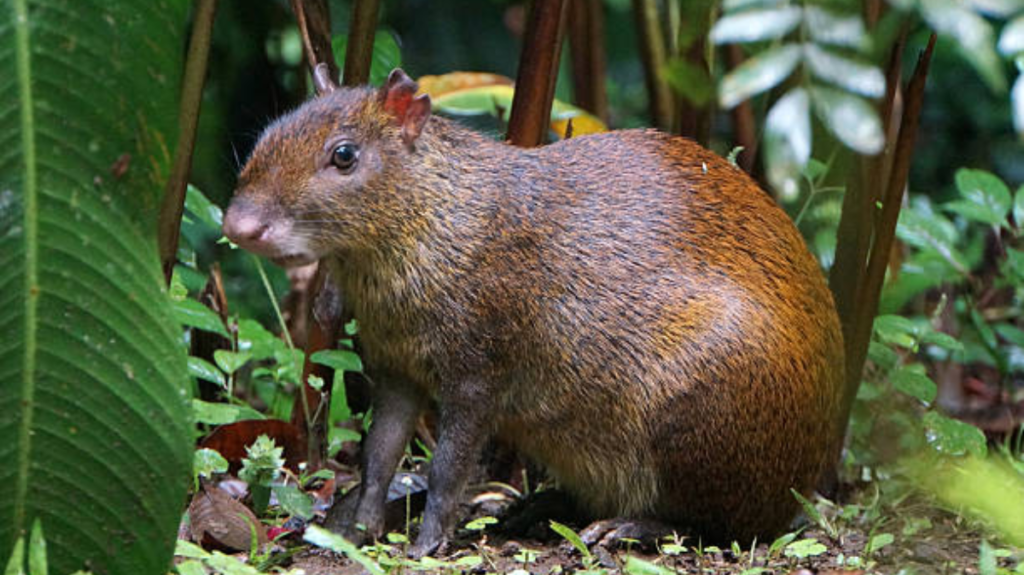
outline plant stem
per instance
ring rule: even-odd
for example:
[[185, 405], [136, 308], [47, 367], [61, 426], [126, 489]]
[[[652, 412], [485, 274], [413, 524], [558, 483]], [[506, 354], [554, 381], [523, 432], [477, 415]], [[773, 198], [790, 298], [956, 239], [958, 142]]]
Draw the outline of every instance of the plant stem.
[[845, 429], [853, 402], [860, 384], [860, 377], [867, 354], [874, 318], [877, 311], [890, 252], [892, 248], [903, 195], [908, 180], [911, 160], [924, 98], [924, 91], [928, 70], [936, 39], [933, 32], [926, 48], [920, 55], [915, 69], [908, 84], [904, 101], [904, 110], [894, 151], [893, 164], [886, 187], [882, 210], [865, 272], [863, 289], [858, 298], [861, 304], [854, 317], [850, 332], [851, 341], [847, 341], [847, 377], [841, 409], [840, 425]]
[[344, 65], [343, 84], [347, 86], [354, 86], [368, 83], [371, 68], [373, 47], [379, 9], [377, 0], [355, 0], [352, 6], [350, 25]]
[[526, 147], [540, 146], [544, 143], [550, 122], [550, 113], [557, 76], [568, 5], [568, 0], [538, 0], [533, 3], [528, 19], [518, 70], [507, 138], [514, 145]]
[[158, 238], [159, 252], [166, 282], [170, 283], [175, 262], [186, 191], [190, 174], [207, 68], [212, 30], [216, 9], [217, 0], [197, 0], [197, 4], [186, 64], [180, 102], [178, 140], [173, 161], [163, 197], [158, 224]]
[[633, 8], [649, 98], [652, 120], [657, 127], [667, 131], [671, 129], [673, 121], [673, 98], [667, 82], [659, 75], [665, 63], [665, 44], [661, 28], [660, 17], [656, 0], [633, 0]]
[[311, 70], [319, 63], [327, 64], [331, 79], [336, 83], [338, 79], [338, 68], [332, 51], [329, 3], [325, 0], [290, 0], [302, 38], [305, 56]]
[[574, 92], [574, 104], [592, 113], [604, 122], [608, 121], [608, 108], [605, 84], [606, 63], [604, 45], [604, 16], [602, 0], [570, 0], [570, 14], [568, 20], [568, 31], [571, 55]]

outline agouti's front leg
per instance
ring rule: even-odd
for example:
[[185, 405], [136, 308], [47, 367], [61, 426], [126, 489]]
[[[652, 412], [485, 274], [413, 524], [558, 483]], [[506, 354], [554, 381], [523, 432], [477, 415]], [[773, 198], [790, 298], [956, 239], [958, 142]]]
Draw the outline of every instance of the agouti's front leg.
[[429, 474], [427, 502], [419, 534], [414, 545], [409, 551], [409, 555], [416, 558], [432, 553], [445, 542], [455, 525], [459, 503], [471, 470], [479, 460], [482, 447], [489, 436], [494, 413], [491, 407], [491, 395], [477, 382], [464, 382], [443, 390], [440, 397], [438, 429], [439, 435]]
[[412, 434], [418, 417], [425, 404], [425, 400], [419, 390], [410, 385], [395, 384], [385, 378], [378, 378], [372, 395], [373, 419], [362, 449], [362, 478], [357, 507], [343, 534], [357, 544], [373, 540], [383, 535], [387, 492], [399, 461]]

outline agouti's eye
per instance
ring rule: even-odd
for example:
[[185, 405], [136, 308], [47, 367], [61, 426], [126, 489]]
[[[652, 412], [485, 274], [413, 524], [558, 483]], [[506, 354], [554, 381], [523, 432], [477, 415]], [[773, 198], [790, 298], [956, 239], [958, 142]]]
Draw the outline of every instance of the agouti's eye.
[[343, 143], [335, 147], [331, 156], [331, 162], [335, 167], [344, 172], [351, 171], [355, 165], [358, 157], [358, 148], [355, 144], [349, 143]]

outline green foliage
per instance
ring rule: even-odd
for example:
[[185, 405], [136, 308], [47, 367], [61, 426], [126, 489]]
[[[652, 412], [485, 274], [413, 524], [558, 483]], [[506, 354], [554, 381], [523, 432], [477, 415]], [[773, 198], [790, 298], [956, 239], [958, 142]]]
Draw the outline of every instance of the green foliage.
[[939, 34], [953, 38], [965, 59], [971, 63], [989, 86], [995, 91], [1005, 91], [1005, 78], [995, 49], [994, 34], [991, 24], [985, 19], [984, 14], [1004, 17], [1009, 15], [1006, 9], [1012, 10], [1016, 9], [1013, 2], [988, 2], [981, 0], [958, 1], [954, 0], [891, 0], [891, 4], [901, 9], [915, 11]]
[[203, 575], [210, 573], [225, 575], [260, 575], [261, 571], [255, 567], [245, 563], [240, 559], [217, 551], [209, 552], [194, 544], [183, 540], [178, 540], [175, 555], [185, 559], [176, 565], [176, 569], [179, 575]]
[[943, 205], [944, 209], [960, 215], [968, 220], [987, 224], [998, 227], [1007, 225], [1007, 218], [1014, 201], [1008, 188], [997, 176], [982, 170], [964, 169], [958, 171], [956, 175], [956, 184], [962, 198]]
[[627, 556], [622, 568], [622, 572], [632, 575], [672, 575], [676, 572], [672, 570], [654, 563], [640, 559], [634, 556]]
[[[188, 327], [218, 334], [234, 345], [236, 349], [218, 349], [213, 352], [213, 362], [197, 357], [188, 357], [188, 371], [192, 377], [212, 382], [223, 388], [224, 397], [233, 397], [237, 391], [251, 392], [269, 406], [270, 415], [285, 420], [290, 416], [292, 394], [300, 377], [304, 355], [302, 351], [292, 349], [289, 343], [276, 336], [253, 318], [229, 318], [227, 328], [219, 315], [189, 295], [199, 293], [207, 285], [207, 278], [196, 260], [196, 254], [204, 242], [221, 237], [222, 211], [198, 189], [190, 186], [187, 193], [178, 258], [186, 262], [177, 266], [171, 292], [179, 322]], [[263, 415], [246, 406], [200, 402], [193, 402], [196, 421], [216, 425], [247, 419], [263, 419]], [[184, 285], [189, 277], [191, 285]]]
[[484, 517], [479, 517], [468, 522], [464, 525], [464, 528], [471, 531], [481, 531], [485, 529], [490, 525], [498, 524], [498, 519], [490, 516], [482, 516]]
[[908, 467], [910, 475], [921, 488], [935, 497], [942, 505], [987, 525], [1009, 543], [1018, 546], [1024, 545], [1024, 471], [1015, 468], [1012, 459], [1001, 455], [991, 455], [987, 457], [966, 457], [954, 459], [937, 459], [933, 457], [923, 457], [913, 460]]
[[893, 543], [895, 539], [893, 535], [888, 533], [878, 533], [880, 534], [875, 534], [870, 537], [864, 551], [865, 555], [869, 556], [877, 552], [881, 549]]
[[785, 556], [800, 559], [817, 556], [827, 552], [827, 547], [816, 540], [812, 538], [806, 538], [790, 543], [785, 547], [783, 552]]
[[218, 451], [211, 449], [204, 448], [195, 450], [193, 460], [193, 473], [197, 479], [201, 476], [209, 478], [216, 473], [226, 473], [230, 464]]
[[791, 488], [790, 491], [793, 496], [800, 504], [808, 518], [826, 532], [830, 538], [834, 540], [838, 538], [839, 534], [837, 529], [833, 523], [819, 511], [815, 505], [798, 492]]
[[278, 501], [281, 508], [287, 515], [298, 517], [305, 520], [310, 520], [313, 516], [313, 501], [310, 495], [304, 492], [294, 485], [284, 484], [276, 484], [272, 486], [272, 490]]
[[877, 99], [885, 93], [885, 78], [877, 67], [864, 61], [869, 42], [858, 13], [810, 1], [797, 4], [764, 1], [725, 3], [723, 16], [713, 28], [709, 39], [716, 44], [765, 42], [768, 46], [723, 77], [719, 89], [719, 103], [727, 109], [750, 98], [780, 85], [798, 71], [796, 82], [772, 107], [766, 116], [764, 130], [765, 156], [768, 180], [783, 196], [794, 197], [798, 189], [798, 177], [810, 159], [812, 135], [810, 118], [812, 108], [822, 124], [844, 145], [863, 154], [877, 154], [884, 142], [884, 134], [875, 110], [865, 98]]
[[176, 111], [189, 3], [183, 0], [79, 2], [13, 0], [0, 4], [0, 176], [0, 375], [0, 480], [6, 488], [0, 504], [0, 564], [6, 564], [17, 537], [38, 520], [47, 533], [51, 571], [67, 574], [87, 564], [106, 573], [157, 573], [168, 566], [191, 462], [185, 355], [180, 348], [180, 333], [165, 295], [154, 235], [157, 209], [177, 131]]
[[772, 557], [785, 548], [799, 536], [799, 532], [793, 532], [789, 533], [786, 533], [775, 539], [769, 547], [767, 556]]
[[589, 568], [593, 567], [594, 558], [586, 545], [575, 531], [567, 526], [552, 520], [550, 524], [551, 529], [560, 535], [567, 541], [581, 554], [585, 568]]
[[214, 311], [194, 299], [181, 299], [172, 303], [175, 317], [179, 324], [219, 334], [226, 338], [230, 337], [220, 318]]
[[361, 372], [363, 368], [361, 360], [357, 354], [352, 351], [346, 350], [321, 350], [313, 354], [310, 358], [313, 362], [327, 366], [337, 371], [343, 372], [347, 371], [356, 372]]
[[188, 371], [190, 376], [212, 382], [221, 387], [226, 387], [226, 382], [224, 374], [215, 366], [207, 361], [197, 357], [188, 356]]
[[47, 575], [49, 571], [48, 564], [46, 543], [41, 523], [37, 517], [33, 522], [30, 534], [26, 558], [26, 553], [24, 536], [19, 536], [15, 542], [6, 566], [4, 570], [5, 575]]
[[[937, 358], [959, 353], [961, 361], [982, 363], [996, 367], [1003, 376], [1022, 371], [1024, 364], [1018, 359], [1024, 338], [1020, 338], [1020, 329], [1014, 323], [1016, 314], [986, 314], [977, 304], [988, 290], [1004, 289], [1017, 305], [1024, 300], [1019, 286], [1024, 285], [1021, 251], [1017, 246], [1022, 230], [1015, 211], [1017, 205], [1024, 204], [1024, 193], [1020, 190], [1013, 194], [1004, 182], [989, 172], [963, 168], [956, 173], [957, 197], [941, 206], [943, 210], [959, 217], [954, 221], [935, 210], [931, 202], [919, 195], [901, 214], [896, 236], [911, 248], [896, 278], [885, 287], [881, 305], [883, 313], [899, 309], [928, 290], [943, 286], [953, 295], [948, 304], [957, 315], [961, 333], [955, 337], [930, 330], [923, 334], [906, 333], [901, 336], [943, 348], [934, 352]], [[883, 342], [903, 345], [892, 338], [901, 337], [889, 323], [898, 321], [882, 316], [875, 325]], [[985, 245], [992, 236], [1003, 247], [994, 264], [985, 260]], [[920, 319], [902, 321], [923, 327], [926, 323]]]
[[927, 441], [932, 448], [939, 453], [957, 456], [969, 455], [982, 456], [987, 452], [985, 436], [979, 429], [967, 423], [947, 417], [933, 411], [925, 414], [923, 421]]
[[682, 95], [690, 102], [697, 106], [703, 106], [711, 100], [714, 92], [714, 85], [706, 70], [683, 59], [676, 58], [668, 62], [662, 72], [672, 88]]
[[266, 419], [263, 414], [246, 405], [238, 405], [223, 403], [206, 402], [198, 399], [192, 399], [192, 411], [195, 421], [199, 423], [213, 426], [254, 419]]
[[[387, 78], [391, 70], [402, 66], [400, 47], [392, 33], [385, 31], [379, 31], [375, 33], [369, 82], [372, 85], [382, 85]], [[339, 34], [332, 39], [332, 49], [337, 62], [344, 63], [348, 37], [344, 34]]]

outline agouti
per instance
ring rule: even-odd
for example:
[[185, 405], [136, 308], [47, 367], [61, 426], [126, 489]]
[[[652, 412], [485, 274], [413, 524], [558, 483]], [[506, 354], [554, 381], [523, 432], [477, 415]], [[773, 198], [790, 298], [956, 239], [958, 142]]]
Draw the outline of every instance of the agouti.
[[594, 517], [657, 520], [705, 541], [761, 540], [785, 528], [798, 509], [790, 488], [807, 493], [834, 458], [843, 357], [838, 319], [820, 270], [787, 215], [739, 169], [691, 141], [650, 130], [630, 130], [578, 137], [540, 148], [524, 149], [493, 141], [430, 113], [430, 101], [402, 71], [396, 69], [382, 88], [336, 89], [312, 100], [268, 126], [240, 175], [237, 192], [224, 219], [224, 233], [236, 244], [286, 265], [322, 259], [359, 322], [366, 370], [373, 382], [373, 421], [365, 442], [362, 488], [350, 526], [365, 525], [364, 535], [381, 535], [385, 493], [419, 414], [433, 400], [439, 408], [438, 441], [429, 476], [429, 496], [414, 554], [431, 553], [453, 530], [461, 491], [486, 439], [494, 433], [537, 461]]

